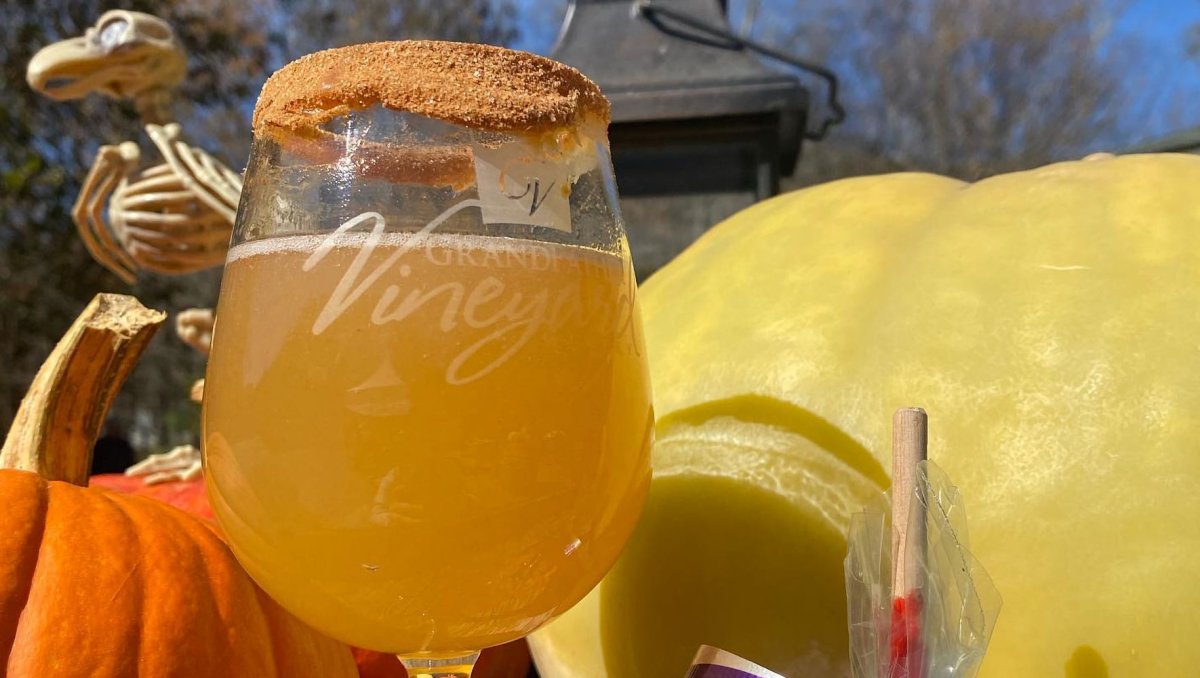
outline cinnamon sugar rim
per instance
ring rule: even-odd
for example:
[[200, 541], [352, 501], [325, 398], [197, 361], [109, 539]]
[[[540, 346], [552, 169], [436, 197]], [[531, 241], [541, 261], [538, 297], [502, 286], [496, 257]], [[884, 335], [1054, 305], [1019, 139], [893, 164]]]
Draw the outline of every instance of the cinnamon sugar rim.
[[270, 127], [311, 134], [330, 121], [349, 112], [378, 105], [476, 129], [504, 133], [539, 133], [595, 120], [607, 126], [611, 108], [597, 86], [576, 69], [538, 55], [481, 44], [416, 40], [410, 41], [369, 43], [317, 52], [293, 61], [272, 75], [265, 83], [255, 108], [253, 124], [256, 134]]

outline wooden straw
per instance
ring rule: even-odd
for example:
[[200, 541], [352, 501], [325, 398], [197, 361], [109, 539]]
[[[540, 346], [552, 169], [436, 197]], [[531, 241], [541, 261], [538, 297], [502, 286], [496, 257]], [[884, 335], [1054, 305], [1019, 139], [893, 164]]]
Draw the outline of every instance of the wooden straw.
[[893, 421], [892, 500], [892, 564], [893, 570], [892, 597], [903, 597], [920, 587], [925, 535], [924, 507], [918, 505], [914, 515], [912, 503], [916, 487], [918, 464], [927, 458], [927, 439], [928, 421], [926, 412], [920, 408], [903, 408], [896, 411]]

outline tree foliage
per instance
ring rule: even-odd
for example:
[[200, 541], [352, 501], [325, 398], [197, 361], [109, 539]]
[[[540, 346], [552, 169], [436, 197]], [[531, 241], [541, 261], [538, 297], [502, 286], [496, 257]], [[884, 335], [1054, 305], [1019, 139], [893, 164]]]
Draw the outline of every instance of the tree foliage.
[[[1137, 56], [1135, 45], [1113, 42], [1109, 29], [1117, 6], [1088, 0], [900, 0], [885, 2], [869, 0], [788, 0], [773, 4], [797, 19], [786, 31], [764, 26], [765, 38], [831, 64], [842, 76], [849, 117], [846, 126], [835, 134], [829, 148], [813, 148], [828, 166], [803, 166], [805, 179], [902, 168], [929, 171], [967, 179], [1037, 166], [1095, 151], [1121, 138], [1121, 118], [1143, 102], [1128, 100], [1121, 77], [1129, 71], [1117, 60], [1132, 61]], [[837, 153], [839, 145], [859, 145], [860, 153]]]

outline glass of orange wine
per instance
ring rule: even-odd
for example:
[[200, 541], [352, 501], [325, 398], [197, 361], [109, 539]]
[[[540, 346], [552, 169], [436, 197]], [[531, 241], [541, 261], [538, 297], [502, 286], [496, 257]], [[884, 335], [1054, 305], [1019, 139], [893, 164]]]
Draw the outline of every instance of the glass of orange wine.
[[648, 487], [653, 415], [629, 250], [621, 224], [606, 137], [608, 106], [596, 87], [574, 70], [542, 57], [481, 45], [414, 41], [362, 45], [309, 55], [270, 78], [255, 110], [255, 138], [220, 296], [203, 413], [206, 475], [214, 511], [239, 561], [270, 595], [307, 623], [351, 645], [399, 654], [413, 676], [468, 676], [478, 650], [525, 636], [581, 599], [612, 565], [634, 527]]

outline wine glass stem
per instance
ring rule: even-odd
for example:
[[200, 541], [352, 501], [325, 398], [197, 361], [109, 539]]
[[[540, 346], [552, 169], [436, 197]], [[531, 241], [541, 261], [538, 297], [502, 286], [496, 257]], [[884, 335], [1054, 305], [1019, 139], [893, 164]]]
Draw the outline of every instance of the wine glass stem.
[[470, 678], [474, 665], [480, 653], [474, 652], [462, 656], [433, 658], [423, 657], [399, 657], [408, 672], [409, 678]]

